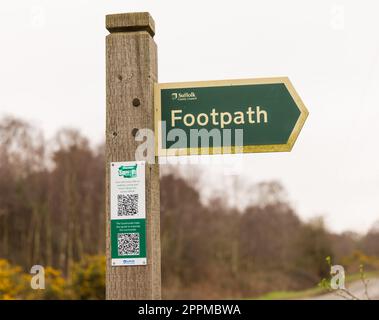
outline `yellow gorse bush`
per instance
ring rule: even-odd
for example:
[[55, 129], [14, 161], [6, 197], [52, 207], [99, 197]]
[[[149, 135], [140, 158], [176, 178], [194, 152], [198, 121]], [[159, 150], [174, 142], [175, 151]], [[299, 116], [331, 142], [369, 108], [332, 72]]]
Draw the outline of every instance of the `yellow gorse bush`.
[[367, 255], [360, 251], [356, 250], [352, 254], [348, 256], [343, 258], [340, 262], [345, 266], [357, 269], [353, 271], [358, 271], [358, 266], [360, 265], [364, 265], [366, 271], [374, 270], [378, 270], [379, 268], [379, 258], [375, 256], [371, 256]]
[[72, 278], [72, 282], [71, 286], [75, 294], [78, 299], [105, 299], [105, 269], [106, 261], [105, 256], [86, 256], [82, 261], [78, 263], [73, 266]]
[[0, 259], [0, 300], [18, 299], [39, 300], [78, 299], [105, 299], [105, 256], [86, 256], [82, 261], [75, 263], [71, 269], [71, 279], [66, 279], [59, 270], [49, 267], [45, 267], [45, 289], [41, 290], [33, 290], [30, 285], [33, 275], [23, 272], [21, 267], [12, 265], [10, 262], [4, 259]]
[[0, 299], [4, 300], [17, 299], [23, 296], [23, 295], [27, 289], [28, 284], [29, 284], [27, 276], [23, 274], [22, 269], [18, 266], [13, 266], [6, 260], [0, 258]]
[[[69, 299], [73, 298], [69, 285], [66, 279], [62, 275], [60, 271], [55, 269], [51, 267], [45, 267], [45, 290], [35, 290], [29, 289], [25, 299], [32, 300], [54, 300]], [[29, 280], [29, 284], [32, 277], [31, 275], [28, 275]]]

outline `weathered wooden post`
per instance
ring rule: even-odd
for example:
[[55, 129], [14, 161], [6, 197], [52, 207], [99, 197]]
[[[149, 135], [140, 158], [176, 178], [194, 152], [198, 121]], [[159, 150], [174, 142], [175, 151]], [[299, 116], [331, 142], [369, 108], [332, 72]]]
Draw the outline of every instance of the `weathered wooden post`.
[[153, 100], [154, 84], [157, 80], [157, 48], [153, 38], [155, 31], [154, 22], [149, 13], [138, 13], [114, 14], [106, 16], [106, 28], [110, 33], [106, 38], [106, 222], [106, 252], [107, 260], [106, 283], [106, 299], [161, 299], [160, 230], [159, 173], [159, 164], [146, 164], [146, 247], [147, 265], [139, 266], [111, 266], [110, 229], [110, 162], [119, 161], [134, 161], [136, 149], [139, 143], [135, 141], [135, 136], [139, 129], [145, 128], [154, 130], [154, 105]]

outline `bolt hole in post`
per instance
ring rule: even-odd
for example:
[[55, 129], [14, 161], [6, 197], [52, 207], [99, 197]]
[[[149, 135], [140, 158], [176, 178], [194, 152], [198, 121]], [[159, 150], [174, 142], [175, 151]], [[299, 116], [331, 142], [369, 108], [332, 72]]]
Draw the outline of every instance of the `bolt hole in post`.
[[112, 134], [114, 138], [115, 137], [117, 136], [117, 132], [113, 132]]
[[122, 81], [123, 79], [122, 75], [118, 75], [117, 77], [119, 81]]
[[141, 104], [139, 99], [138, 98], [134, 98], [132, 102], [133, 106], [136, 107], [140, 106], [140, 104]]

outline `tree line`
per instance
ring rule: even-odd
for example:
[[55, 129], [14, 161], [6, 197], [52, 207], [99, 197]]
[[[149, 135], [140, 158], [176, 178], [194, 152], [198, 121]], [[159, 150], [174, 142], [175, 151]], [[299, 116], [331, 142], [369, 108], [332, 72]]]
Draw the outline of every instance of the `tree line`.
[[[374, 227], [365, 235], [350, 233], [336, 234], [328, 231], [321, 218], [306, 222], [302, 221], [286, 197], [284, 187], [277, 181], [261, 183], [255, 186], [251, 204], [241, 211], [227, 204], [223, 195], [213, 197], [207, 204], [201, 201], [199, 191], [194, 182], [185, 179], [167, 168], [161, 178], [162, 289], [164, 298], [219, 298], [252, 297], [274, 290], [297, 290], [313, 286], [330, 272], [324, 258], [330, 255], [336, 263], [346, 264], [353, 272], [362, 260], [370, 269], [379, 269], [379, 228]], [[0, 120], [0, 257], [28, 269], [35, 264], [51, 266], [62, 271], [64, 277], [69, 277], [73, 265], [87, 255], [105, 255], [105, 215], [104, 208], [105, 176], [104, 145], [92, 146], [88, 139], [74, 129], [61, 129], [52, 140], [46, 141], [40, 129], [17, 118], [7, 117]]]

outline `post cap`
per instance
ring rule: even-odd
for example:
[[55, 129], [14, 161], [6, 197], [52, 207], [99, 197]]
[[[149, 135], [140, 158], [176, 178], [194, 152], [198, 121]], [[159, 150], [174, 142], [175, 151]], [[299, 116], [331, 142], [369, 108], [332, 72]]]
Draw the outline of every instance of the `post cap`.
[[153, 37], [155, 34], [155, 24], [153, 19], [148, 12], [138, 12], [134, 13], [128, 13], [114, 14], [106, 15], [106, 28], [110, 33], [119, 32], [126, 32], [147, 31]]

